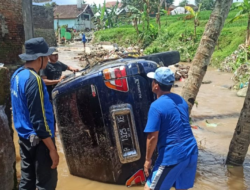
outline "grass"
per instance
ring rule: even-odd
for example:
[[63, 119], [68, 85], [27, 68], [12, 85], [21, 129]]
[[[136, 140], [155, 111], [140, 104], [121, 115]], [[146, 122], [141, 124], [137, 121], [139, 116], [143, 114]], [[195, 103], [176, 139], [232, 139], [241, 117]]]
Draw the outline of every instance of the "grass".
[[[152, 41], [150, 45], [146, 48], [145, 53], [153, 53], [157, 51], [161, 52], [162, 51], [177, 50], [181, 52], [181, 61], [188, 61], [192, 60], [198, 47], [198, 45], [210, 16], [211, 11], [202, 11], [199, 16], [200, 24], [197, 28], [197, 39], [195, 43], [192, 38], [194, 31], [193, 24], [193, 20], [188, 20], [184, 22], [182, 18], [186, 15], [181, 15], [167, 16], [161, 17], [162, 28], [156, 40]], [[235, 11], [230, 11], [228, 17], [225, 22], [224, 27], [219, 38], [218, 44], [212, 57], [211, 63], [215, 66], [219, 66], [222, 61], [236, 50], [240, 44], [244, 43], [246, 34], [247, 18], [240, 19], [233, 23], [228, 22], [236, 15], [238, 11], [234, 10]], [[109, 41], [113, 43], [116, 43], [122, 46], [128, 46], [137, 44], [137, 36], [135, 30], [132, 26], [127, 25], [121, 27], [99, 31], [95, 33], [95, 42], [105, 41]], [[156, 23], [155, 18], [151, 18], [150, 23], [157, 27]], [[142, 30], [141, 25], [138, 29]]]

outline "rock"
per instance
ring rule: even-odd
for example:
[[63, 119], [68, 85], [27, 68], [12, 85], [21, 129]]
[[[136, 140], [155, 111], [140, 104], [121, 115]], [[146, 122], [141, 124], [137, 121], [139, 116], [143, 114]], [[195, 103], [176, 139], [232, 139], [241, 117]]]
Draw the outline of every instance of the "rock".
[[0, 181], [1, 181], [0, 185], [0, 189], [6, 190], [9, 189], [9, 190], [13, 189], [14, 185], [14, 168], [13, 168], [15, 161], [15, 152], [14, 145], [13, 141], [11, 137], [11, 132], [8, 125], [8, 119], [6, 115], [4, 110], [4, 106], [0, 106], [0, 169], [1, 167], [0, 174]]
[[10, 106], [9, 91], [10, 87], [9, 80], [10, 82], [9, 75], [9, 70], [1, 66], [0, 71], [0, 125], [0, 189], [3, 190], [9, 190], [14, 189], [16, 176], [15, 175], [15, 150], [13, 141], [12, 137], [11, 124], [11, 117]]
[[244, 88], [240, 90], [237, 92], [237, 96], [242, 97], [246, 97], [247, 92], [248, 88], [247, 86], [246, 88]]

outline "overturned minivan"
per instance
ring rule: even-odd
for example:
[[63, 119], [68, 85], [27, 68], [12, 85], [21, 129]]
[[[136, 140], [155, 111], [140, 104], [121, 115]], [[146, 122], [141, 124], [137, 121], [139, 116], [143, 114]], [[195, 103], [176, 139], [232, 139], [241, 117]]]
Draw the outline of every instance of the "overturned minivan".
[[179, 62], [180, 59], [179, 52], [172, 51], [136, 58], [125, 58], [106, 62], [91, 68], [84, 69], [78, 73], [69, 75], [54, 89], [52, 95], [57, 124], [70, 173], [73, 175], [107, 183], [124, 184], [136, 172], [143, 167], [146, 151], [146, 134], [143, 133], [147, 120], [147, 116], [150, 105], [156, 98], [151, 90], [151, 80], [147, 77], [147, 73], [155, 71], [159, 66], [168, 66]]

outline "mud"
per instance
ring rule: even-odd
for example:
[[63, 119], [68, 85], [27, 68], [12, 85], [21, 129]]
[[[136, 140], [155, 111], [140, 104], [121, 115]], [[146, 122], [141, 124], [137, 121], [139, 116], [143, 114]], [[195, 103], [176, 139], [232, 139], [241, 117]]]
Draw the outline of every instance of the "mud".
[[[211, 81], [211, 84], [202, 84], [197, 99], [198, 107], [194, 107], [192, 113], [193, 125], [199, 126], [198, 129], [192, 129], [199, 145], [199, 159], [195, 185], [193, 190], [246, 190], [250, 189], [250, 152], [249, 150], [243, 167], [228, 167], [224, 165], [228, 151], [229, 145], [245, 98], [240, 98], [236, 96], [236, 91], [227, 89], [234, 84], [231, 80], [232, 74], [227, 73], [223, 73], [211, 68], [209, 68], [203, 81]], [[89, 190], [123, 190], [128, 189], [124, 186], [120, 186], [101, 183], [77, 177], [70, 175], [65, 158], [59, 136], [57, 135], [56, 141], [60, 157], [60, 163], [58, 167], [58, 190], [78, 190], [82, 189]], [[80, 68], [78, 60], [74, 60], [74, 56], [75, 56], [84, 49], [79, 45], [65, 47], [72, 51], [63, 51], [64, 47], [59, 50], [59, 60], [69, 65]], [[179, 86], [172, 91], [180, 95], [184, 82], [175, 82]], [[210, 123], [216, 123], [218, 127], [208, 127], [206, 124], [206, 120]], [[17, 167], [20, 176], [20, 159], [18, 156], [17, 159], [18, 164]], [[15, 131], [15, 144], [18, 150], [17, 136]], [[143, 187], [132, 187], [132, 189], [143, 189]]]

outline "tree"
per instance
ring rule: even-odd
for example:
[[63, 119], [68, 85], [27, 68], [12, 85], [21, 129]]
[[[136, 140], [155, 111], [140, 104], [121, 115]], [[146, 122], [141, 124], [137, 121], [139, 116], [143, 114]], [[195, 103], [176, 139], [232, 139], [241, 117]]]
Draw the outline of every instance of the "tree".
[[115, 13], [117, 13], [117, 9], [119, 4], [119, 2], [117, 1], [115, 6], [114, 6], [110, 8], [106, 8], [105, 11], [107, 19], [107, 26], [110, 28], [114, 27], [115, 22], [116, 23], [118, 15]]
[[239, 11], [235, 16], [230, 22], [233, 22], [241, 18], [243, 18], [247, 17], [248, 19], [247, 31], [246, 38], [246, 46], [249, 46], [250, 44], [250, 2], [248, 0], [244, 0], [244, 2], [234, 3], [233, 5], [233, 9], [239, 9]]
[[195, 3], [198, 7], [201, 3], [202, 5], [201, 10], [212, 10], [214, 7], [215, 1], [213, 0], [195, 0]]
[[158, 12], [156, 16], [156, 18], [159, 30], [161, 29], [161, 20], [160, 22], [161, 11], [164, 0], [158, 0], [160, 1], [158, 7]]
[[200, 13], [200, 11], [202, 4], [200, 4], [199, 7], [198, 11], [195, 12], [192, 7], [189, 6], [185, 6], [185, 9], [190, 12], [190, 16], [191, 14], [194, 19], [194, 35], [196, 39], [196, 29], [198, 25], [199, 27], [199, 21], [198, 17]]
[[57, 6], [58, 5], [54, 2], [50, 3], [45, 3], [44, 6], [49, 7], [53, 7], [53, 8]]
[[245, 100], [235, 131], [233, 137], [230, 144], [229, 151], [226, 162], [227, 165], [241, 166], [243, 163], [245, 159], [245, 157], [247, 153], [250, 141], [250, 82], [249, 80], [249, 84], [246, 97], [245, 96]]
[[93, 14], [96, 14], [98, 11], [99, 10], [97, 5], [94, 3], [91, 5], [91, 7]]
[[190, 2], [187, 0], [182, 0], [179, 4], [180, 7], [184, 7]]
[[135, 29], [137, 34], [137, 38], [139, 36], [138, 21], [143, 18], [143, 12], [142, 12], [135, 7], [130, 5], [128, 5], [127, 8], [130, 12], [131, 14], [130, 18], [131, 18]]
[[145, 1], [141, 0], [123, 0], [121, 1], [122, 5], [122, 8], [124, 8], [128, 5], [132, 6], [140, 10], [141, 11], [143, 11], [143, 5], [144, 3], [143, 2]]
[[172, 5], [174, 1], [175, 0], [165, 0], [165, 10], [168, 11], [168, 7]]
[[211, 57], [213, 53], [218, 39], [221, 31], [224, 25], [225, 20], [228, 14], [233, 0], [216, 0], [215, 7], [206, 26], [198, 48], [195, 56], [192, 62], [192, 66], [189, 71], [188, 76], [189, 76], [184, 85], [182, 91], [182, 95], [187, 102], [189, 106], [189, 113], [191, 113], [192, 108], [195, 102], [200, 87], [208, 66], [210, 62]]

